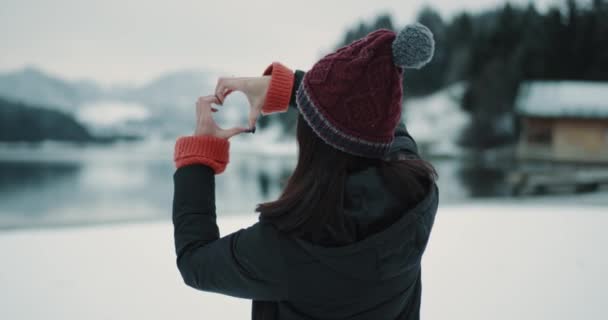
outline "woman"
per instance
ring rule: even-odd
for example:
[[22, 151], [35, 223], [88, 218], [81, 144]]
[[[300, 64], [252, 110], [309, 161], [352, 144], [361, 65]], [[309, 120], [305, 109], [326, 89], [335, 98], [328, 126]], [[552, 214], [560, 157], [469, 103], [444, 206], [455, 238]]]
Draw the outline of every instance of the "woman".
[[[175, 188], [173, 218], [178, 267], [186, 284], [195, 288], [253, 300], [253, 319], [418, 319], [421, 293], [421, 258], [427, 243], [437, 208], [438, 198], [434, 168], [418, 156], [415, 142], [401, 123], [402, 68], [419, 68], [431, 60], [434, 46], [432, 35], [426, 27], [417, 24], [408, 26], [398, 34], [388, 30], [379, 30], [321, 59], [305, 74], [301, 71], [293, 72], [279, 63], [273, 63], [260, 78], [220, 78], [215, 95], [200, 98], [197, 104], [197, 127], [194, 135], [178, 139], [175, 152], [176, 171], [174, 177]], [[297, 135], [299, 154], [297, 166], [278, 200], [258, 205], [259, 222], [220, 239], [215, 213], [214, 175], [222, 172], [228, 163], [229, 137], [255, 129], [257, 115], [285, 111], [290, 105], [298, 110]], [[250, 128], [220, 129], [213, 120], [211, 104], [221, 105], [226, 95], [235, 90], [245, 92], [251, 105]]]

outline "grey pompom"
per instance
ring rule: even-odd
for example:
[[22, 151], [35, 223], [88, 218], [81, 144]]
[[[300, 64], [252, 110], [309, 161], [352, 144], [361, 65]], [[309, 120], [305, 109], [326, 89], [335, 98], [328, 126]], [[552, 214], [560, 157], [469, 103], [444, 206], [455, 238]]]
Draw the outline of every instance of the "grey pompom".
[[431, 31], [425, 26], [418, 23], [408, 25], [398, 33], [392, 45], [392, 50], [394, 63], [398, 66], [406, 68], [412, 68], [419, 69], [431, 61], [434, 53], [435, 42]]

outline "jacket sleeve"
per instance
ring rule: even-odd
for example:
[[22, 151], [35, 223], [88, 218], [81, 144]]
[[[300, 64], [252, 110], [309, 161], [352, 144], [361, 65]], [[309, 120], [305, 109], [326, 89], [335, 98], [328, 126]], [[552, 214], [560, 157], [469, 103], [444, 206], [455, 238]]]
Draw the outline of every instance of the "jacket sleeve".
[[247, 299], [280, 301], [287, 298], [286, 270], [279, 244], [279, 234], [275, 228], [267, 223], [259, 222], [249, 227], [220, 238], [215, 214], [215, 173], [209, 166], [195, 164], [178, 168], [174, 175], [174, 187], [173, 214], [174, 234], [178, 268], [186, 284], [200, 290], [214, 292]]

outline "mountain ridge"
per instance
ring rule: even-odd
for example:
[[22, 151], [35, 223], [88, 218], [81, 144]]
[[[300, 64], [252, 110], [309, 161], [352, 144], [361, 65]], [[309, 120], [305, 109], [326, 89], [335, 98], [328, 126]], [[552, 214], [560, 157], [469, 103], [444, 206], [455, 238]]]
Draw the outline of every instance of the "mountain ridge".
[[[107, 126], [100, 122], [96, 124], [91, 122], [83, 124], [94, 132], [113, 132], [117, 134], [138, 135], [143, 136], [152, 133], [170, 137], [186, 133], [185, 128], [191, 128], [193, 124], [193, 106], [198, 96], [214, 92], [215, 80], [222, 73], [203, 69], [181, 69], [165, 73], [149, 81], [137, 86], [118, 85], [109, 87], [104, 87], [92, 80], [71, 81], [44, 71], [39, 68], [30, 66], [14, 71], [0, 73], [0, 97], [27, 105], [33, 105], [70, 114], [77, 120], [81, 112], [95, 105], [102, 103], [117, 105], [139, 105], [147, 110], [145, 119], [118, 123]], [[219, 121], [227, 120], [228, 123], [237, 123], [241, 117], [246, 118], [245, 114], [241, 115], [230, 110], [216, 115]], [[239, 106], [247, 102], [242, 96], [233, 101]], [[99, 118], [103, 116], [104, 111], [100, 109]]]
[[135, 86], [119, 84], [105, 87], [93, 80], [88, 79], [80, 80], [67, 80], [59, 76], [43, 70], [35, 66], [29, 66], [16, 70], [0, 72], [0, 96], [16, 101], [32, 104], [43, 105], [49, 108], [70, 112], [88, 102], [99, 100], [125, 100], [148, 104], [153, 106], [162, 103], [184, 104], [184, 97], [194, 98], [207, 90], [212, 90], [214, 86], [214, 79], [221, 73], [202, 69], [180, 69], [164, 73], [140, 85]]

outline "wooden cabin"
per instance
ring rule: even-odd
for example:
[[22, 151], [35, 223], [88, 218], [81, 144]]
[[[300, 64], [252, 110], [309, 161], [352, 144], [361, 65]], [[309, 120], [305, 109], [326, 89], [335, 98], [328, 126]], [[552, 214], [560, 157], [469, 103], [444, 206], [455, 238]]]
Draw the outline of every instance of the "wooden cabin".
[[562, 81], [530, 81], [522, 84], [516, 102], [516, 110], [521, 126], [521, 132], [517, 150], [518, 157], [524, 159], [545, 160], [559, 162], [587, 163], [608, 164], [608, 82]]

